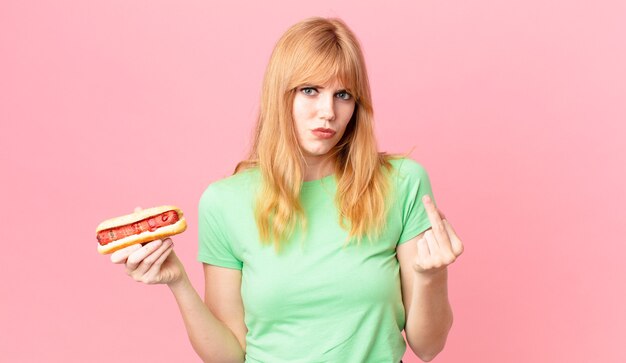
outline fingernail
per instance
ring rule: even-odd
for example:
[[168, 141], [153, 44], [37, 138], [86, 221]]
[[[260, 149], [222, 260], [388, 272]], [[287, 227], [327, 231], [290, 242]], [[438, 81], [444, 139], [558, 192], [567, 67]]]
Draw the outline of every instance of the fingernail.
[[424, 195], [426, 196], [423, 196], [422, 200], [424, 201], [422, 202], [429, 203], [431, 202], [430, 196], [429, 195]]

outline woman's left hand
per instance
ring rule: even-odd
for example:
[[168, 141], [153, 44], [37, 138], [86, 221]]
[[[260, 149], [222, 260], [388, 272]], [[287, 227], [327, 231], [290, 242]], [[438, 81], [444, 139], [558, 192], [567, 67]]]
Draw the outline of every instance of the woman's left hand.
[[417, 255], [414, 267], [416, 271], [421, 274], [428, 275], [433, 274], [442, 270], [455, 261], [462, 253], [464, 248], [461, 240], [456, 234], [454, 230], [443, 214], [435, 206], [430, 196], [426, 195], [421, 199], [424, 205], [431, 223], [432, 228], [426, 231], [421, 239], [417, 240]]

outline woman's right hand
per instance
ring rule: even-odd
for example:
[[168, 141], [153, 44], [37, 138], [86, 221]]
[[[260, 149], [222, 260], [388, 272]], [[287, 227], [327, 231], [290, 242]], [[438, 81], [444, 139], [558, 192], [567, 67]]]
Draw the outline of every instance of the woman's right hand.
[[[161, 240], [155, 240], [143, 245], [140, 244], [132, 245], [114, 252], [111, 256], [111, 262], [118, 264], [125, 264], [127, 274], [136, 281], [148, 284], [173, 284], [181, 280], [185, 274], [184, 267], [176, 255], [173, 250], [173, 241], [169, 238]], [[136, 208], [135, 211], [141, 210]]]
[[111, 255], [111, 262], [118, 264], [125, 264], [127, 274], [137, 281], [149, 284], [171, 284], [177, 282], [184, 274], [182, 264], [173, 251], [173, 244], [172, 239], [168, 238], [163, 240], [158, 240], [152, 241], [144, 245], [137, 244], [118, 250]]

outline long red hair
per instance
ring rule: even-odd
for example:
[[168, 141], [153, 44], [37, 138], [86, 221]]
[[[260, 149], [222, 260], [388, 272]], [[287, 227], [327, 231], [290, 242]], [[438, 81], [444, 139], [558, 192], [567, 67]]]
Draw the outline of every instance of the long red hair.
[[306, 229], [306, 218], [299, 199], [303, 181], [305, 162], [297, 141], [292, 114], [292, 105], [297, 87], [306, 84], [326, 84], [337, 79], [356, 99], [355, 110], [342, 138], [328, 156], [335, 160], [335, 174], [337, 182], [336, 204], [339, 212], [339, 224], [349, 232], [349, 239], [355, 237], [358, 242], [364, 237], [377, 235], [383, 230], [387, 211], [385, 201], [389, 188], [386, 172], [392, 167], [388, 160], [394, 156], [378, 153], [373, 126], [373, 112], [370, 88], [363, 56], [358, 40], [344, 22], [338, 19], [312, 18], [298, 23], [289, 28], [276, 44], [267, 67], [263, 83], [260, 109], [253, 146], [247, 159], [237, 165], [235, 173], [251, 167], [259, 167], [262, 178], [262, 186], [256, 203], [255, 216], [261, 241], [265, 243], [273, 243], [277, 249], [290, 237], [297, 225]]

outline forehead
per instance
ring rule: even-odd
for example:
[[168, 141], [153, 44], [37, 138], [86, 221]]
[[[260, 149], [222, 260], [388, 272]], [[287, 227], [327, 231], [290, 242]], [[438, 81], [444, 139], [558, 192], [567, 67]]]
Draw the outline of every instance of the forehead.
[[293, 89], [303, 84], [333, 87], [349, 90], [354, 93], [357, 88], [357, 66], [344, 57], [342, 54], [331, 54], [325, 58], [321, 54], [316, 54], [309, 58], [300, 59], [301, 63], [296, 65], [292, 71], [289, 88]]
[[329, 89], [337, 91], [338, 90], [349, 90], [353, 89], [351, 82], [348, 82], [336, 76], [329, 77], [314, 77], [313, 79], [305, 80], [301, 85], [307, 85], [316, 86], [325, 89]]
[[309, 85], [313, 85], [324, 89], [339, 90], [347, 89], [348, 87], [340, 80], [336, 78], [332, 78], [324, 82], [316, 82], [306, 83]]

